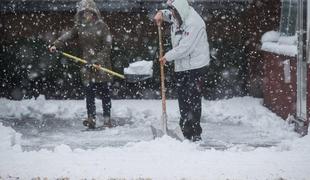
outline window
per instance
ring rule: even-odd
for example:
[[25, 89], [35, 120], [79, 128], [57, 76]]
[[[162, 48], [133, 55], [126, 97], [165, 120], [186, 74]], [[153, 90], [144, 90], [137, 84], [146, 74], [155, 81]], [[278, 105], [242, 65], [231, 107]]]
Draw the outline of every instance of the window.
[[294, 36], [296, 32], [297, 16], [297, 0], [282, 0], [281, 13], [280, 28], [280, 32], [282, 36]]

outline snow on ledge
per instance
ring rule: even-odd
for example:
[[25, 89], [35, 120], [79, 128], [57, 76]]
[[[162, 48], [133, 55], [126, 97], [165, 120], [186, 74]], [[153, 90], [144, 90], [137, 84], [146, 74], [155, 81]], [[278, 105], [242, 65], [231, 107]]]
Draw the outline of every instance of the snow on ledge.
[[271, 31], [267, 32], [263, 35], [261, 40], [262, 44], [261, 50], [278, 54], [283, 55], [294, 57], [296, 56], [298, 52], [297, 49], [297, 36], [293, 36], [289, 37], [280, 36], [280, 33], [275, 31]]
[[262, 44], [263, 43], [268, 42], [278, 42], [280, 37], [280, 33], [275, 31], [268, 31], [270, 32], [266, 32], [265, 35], [264, 33], [261, 39]]
[[294, 57], [297, 55], [297, 45], [286, 45], [273, 42], [267, 42], [263, 43], [261, 50], [278, 54], [283, 55]]

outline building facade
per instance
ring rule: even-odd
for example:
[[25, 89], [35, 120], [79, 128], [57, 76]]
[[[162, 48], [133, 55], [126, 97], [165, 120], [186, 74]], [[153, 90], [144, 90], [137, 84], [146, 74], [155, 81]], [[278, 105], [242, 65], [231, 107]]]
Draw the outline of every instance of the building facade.
[[283, 0], [281, 4], [281, 16], [279, 29], [275, 32], [267, 32], [262, 39], [262, 46], [261, 51], [263, 59], [263, 92], [264, 104], [273, 111], [284, 119], [287, 119], [295, 124], [295, 129], [303, 135], [307, 134], [309, 122], [310, 104], [309, 105], [310, 95], [310, 73], [309, 58], [310, 12], [310, 1], [306, 0], [291, 1], [287, 0]]

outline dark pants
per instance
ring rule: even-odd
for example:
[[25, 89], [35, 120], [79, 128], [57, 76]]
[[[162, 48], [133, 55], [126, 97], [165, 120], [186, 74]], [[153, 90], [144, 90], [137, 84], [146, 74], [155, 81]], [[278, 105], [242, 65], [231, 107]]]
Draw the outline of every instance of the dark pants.
[[110, 83], [91, 83], [86, 86], [85, 85], [86, 103], [88, 118], [94, 118], [95, 120], [96, 114], [95, 97], [97, 96], [102, 100], [103, 114], [104, 117], [110, 117], [111, 115], [111, 104], [110, 87]]
[[181, 118], [179, 123], [182, 131], [185, 138], [191, 140], [195, 137], [200, 137], [201, 133], [202, 133], [202, 129], [200, 125], [201, 113], [201, 104], [202, 94], [201, 90], [202, 76], [204, 71], [204, 67], [199, 69], [189, 70], [188, 71], [176, 72], [177, 82], [178, 96], [178, 100]]

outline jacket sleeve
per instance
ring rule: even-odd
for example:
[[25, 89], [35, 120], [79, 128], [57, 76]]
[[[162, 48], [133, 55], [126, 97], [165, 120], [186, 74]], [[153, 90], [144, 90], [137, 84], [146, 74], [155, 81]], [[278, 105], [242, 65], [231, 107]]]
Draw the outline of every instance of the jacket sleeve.
[[73, 39], [77, 37], [77, 35], [78, 35], [76, 26], [75, 25], [72, 29], [66, 32], [56, 40], [53, 44], [54, 45], [58, 48], [60, 48], [64, 46], [67, 41]]
[[200, 40], [204, 30], [206, 30], [202, 27], [199, 28], [192, 26], [186, 31], [182, 33], [185, 33], [179, 43], [180, 44], [169, 51], [165, 54], [165, 59], [166, 57], [167, 61], [171, 61], [184, 58], [188, 56], [193, 52], [196, 47], [196, 45], [199, 41]]
[[165, 10], [160, 10], [163, 14], [163, 20], [170, 23], [172, 22], [172, 14], [170, 10], [164, 9]]

